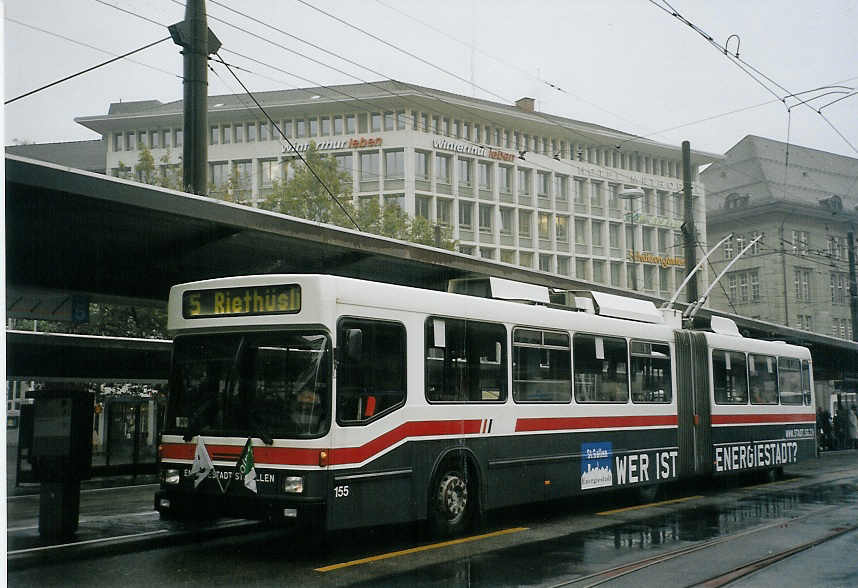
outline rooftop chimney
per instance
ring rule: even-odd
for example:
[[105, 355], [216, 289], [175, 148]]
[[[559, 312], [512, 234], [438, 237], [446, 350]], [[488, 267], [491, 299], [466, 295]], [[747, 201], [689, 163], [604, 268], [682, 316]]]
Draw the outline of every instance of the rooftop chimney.
[[533, 113], [535, 105], [535, 99], [528, 97], [523, 97], [516, 101], [515, 104], [517, 108], [525, 112]]

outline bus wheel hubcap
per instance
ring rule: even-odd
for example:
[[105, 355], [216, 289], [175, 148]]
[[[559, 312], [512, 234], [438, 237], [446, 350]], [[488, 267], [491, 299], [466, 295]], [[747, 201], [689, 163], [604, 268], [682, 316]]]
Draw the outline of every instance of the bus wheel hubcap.
[[467, 508], [468, 494], [467, 484], [458, 474], [452, 473], [448, 473], [441, 480], [439, 485], [438, 500], [439, 507], [441, 511], [445, 516], [449, 523], [454, 524], [458, 523], [463, 518]]

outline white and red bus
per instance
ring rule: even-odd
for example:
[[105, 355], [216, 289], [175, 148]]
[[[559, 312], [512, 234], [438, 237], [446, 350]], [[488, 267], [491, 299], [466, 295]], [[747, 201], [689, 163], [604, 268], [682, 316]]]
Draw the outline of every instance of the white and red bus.
[[429, 519], [437, 533], [458, 533], [489, 509], [626, 487], [652, 488], [677, 478], [779, 468], [816, 455], [815, 415], [810, 351], [805, 348], [741, 337], [732, 321], [720, 319], [707, 331], [682, 329], [672, 315], [665, 317], [652, 303], [599, 293], [563, 294], [564, 305], [555, 304], [547, 288], [494, 279], [458, 282], [454, 289], [481, 296], [427, 290], [326, 275], [262, 275], [208, 280], [175, 286], [170, 293], [168, 327], [175, 335], [168, 405], [160, 450], [161, 485], [154, 506], [164, 517], [221, 516], [294, 520], [327, 530]]

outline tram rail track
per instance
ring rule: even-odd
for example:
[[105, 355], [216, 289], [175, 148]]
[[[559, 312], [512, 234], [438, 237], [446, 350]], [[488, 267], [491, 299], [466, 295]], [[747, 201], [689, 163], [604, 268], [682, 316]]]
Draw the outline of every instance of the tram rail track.
[[[781, 519], [726, 536], [698, 543], [648, 557], [552, 585], [551, 588], [558, 588], [572, 586], [589, 588], [602, 585], [617, 579], [663, 563], [775, 528], [813, 517], [817, 517], [841, 508], [839, 504], [790, 518]], [[858, 524], [845, 527], [838, 527], [827, 534], [797, 546], [736, 567], [721, 574], [689, 586], [700, 586], [713, 587], [722, 586], [800, 552], [854, 530], [858, 528]]]

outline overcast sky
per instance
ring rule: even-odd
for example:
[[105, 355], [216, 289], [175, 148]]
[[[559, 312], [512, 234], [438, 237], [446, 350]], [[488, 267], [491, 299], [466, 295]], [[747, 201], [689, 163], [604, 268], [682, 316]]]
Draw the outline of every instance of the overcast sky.
[[[210, 27], [228, 50], [254, 58], [266, 66], [224, 51], [223, 58], [248, 70], [239, 74], [252, 91], [372, 81], [386, 77], [507, 103], [524, 96], [535, 97], [540, 111], [600, 124], [677, 145], [687, 138], [694, 149], [723, 153], [748, 133], [786, 141], [788, 112], [777, 97], [835, 84], [858, 87], [858, 0], [783, 1], [741, 0], [671, 0], [672, 7], [722, 45], [733, 33], [741, 37], [740, 57], [772, 81], [755, 74], [774, 94], [750, 77], [691, 28], [647, 0], [362, 0], [358, 1], [306, 0], [317, 6], [432, 64], [428, 65], [293, 0], [222, 1], [248, 15], [360, 64], [369, 70], [349, 64], [207, 0]], [[5, 0], [5, 100], [167, 36], [166, 28], [108, 6], [114, 5], [166, 25], [183, 19], [183, 5], [167, 0]], [[139, 63], [122, 60], [5, 106], [5, 140], [48, 142], [98, 138], [73, 120], [77, 116], [106, 114], [110, 102], [152, 99], [171, 101], [182, 98], [179, 48], [169, 40], [131, 57]], [[858, 158], [858, 142], [858, 95], [824, 108], [823, 113], [836, 131], [818, 113], [801, 106], [791, 109], [790, 142]], [[214, 66], [220, 77], [209, 73], [209, 95], [236, 93], [239, 88], [222, 66]], [[664, 132], [671, 128], [745, 108], [742, 112]], [[843, 95], [833, 94], [812, 102], [819, 107]], [[258, 38], [216, 20], [214, 16], [254, 33]]]

